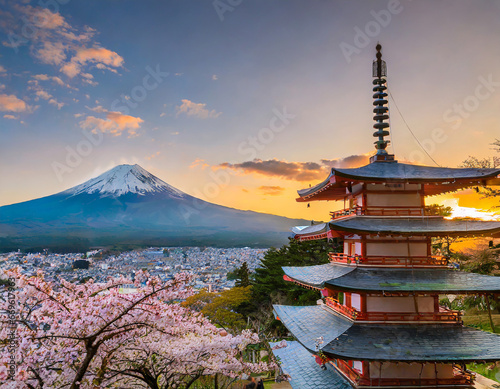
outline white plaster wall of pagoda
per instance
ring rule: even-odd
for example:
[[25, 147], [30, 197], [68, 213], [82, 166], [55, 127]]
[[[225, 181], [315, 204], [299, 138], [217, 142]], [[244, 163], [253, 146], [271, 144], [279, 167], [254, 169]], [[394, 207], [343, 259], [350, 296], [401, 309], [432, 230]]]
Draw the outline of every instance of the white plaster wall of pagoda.
[[422, 207], [422, 198], [421, 194], [417, 193], [396, 193], [392, 192], [387, 194], [381, 193], [367, 193], [366, 197], [367, 201], [366, 208], [378, 207]]
[[[407, 313], [416, 313], [414, 299], [414, 297], [381, 297], [367, 296], [367, 312], [384, 312]], [[418, 296], [417, 299], [418, 309], [420, 313], [434, 313], [434, 298], [431, 296]]]
[[370, 377], [375, 379], [376, 378], [410, 378], [435, 379], [437, 369], [437, 378], [441, 379], [454, 378], [453, 367], [451, 364], [437, 364], [435, 369], [434, 363], [425, 364], [420, 377], [422, 365], [418, 363], [401, 363], [383, 362], [380, 369], [380, 362], [370, 362]]
[[390, 192], [399, 191], [413, 191], [420, 190], [421, 188], [421, 184], [396, 183], [395, 184], [385, 183], [383, 184], [373, 184], [367, 185], [367, 191], [386, 191]]
[[427, 257], [427, 242], [421, 242], [415, 243], [366, 243], [366, 257], [375, 256], [402, 257]]
[[361, 311], [361, 297], [360, 295], [356, 293], [352, 293], [351, 296], [351, 307], [359, 311]]

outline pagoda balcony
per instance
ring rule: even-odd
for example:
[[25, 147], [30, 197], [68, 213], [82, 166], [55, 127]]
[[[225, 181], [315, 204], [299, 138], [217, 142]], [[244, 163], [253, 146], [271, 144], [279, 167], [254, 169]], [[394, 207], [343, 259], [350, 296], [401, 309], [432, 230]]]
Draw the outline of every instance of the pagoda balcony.
[[359, 312], [356, 309], [348, 307], [340, 303], [336, 300], [331, 297], [326, 297], [325, 300], [325, 304], [336, 312], [352, 320], [356, 320], [356, 318]]
[[331, 220], [335, 220], [354, 215], [359, 216], [365, 215], [366, 216], [424, 216], [424, 211], [422, 207], [395, 206], [375, 207], [364, 208], [360, 206], [356, 206], [352, 208], [346, 208], [339, 210], [331, 212], [330, 213]]
[[416, 313], [382, 312], [357, 312], [356, 317], [356, 321], [377, 322], [426, 322], [457, 323], [455, 324], [461, 323], [461, 311], [447, 310], [441, 307], [439, 312]]
[[350, 208], [346, 208], [341, 210], [330, 212], [330, 215], [332, 220], [341, 218], [354, 215], [364, 215], [364, 213], [361, 207], [357, 206], [356, 207]]
[[407, 312], [361, 312], [354, 308], [343, 305], [337, 300], [331, 297], [326, 297], [325, 300], [326, 305], [337, 313], [350, 319], [362, 322], [396, 322], [427, 323], [431, 322], [450, 323], [461, 324], [461, 315], [460, 311], [450, 310], [444, 307], [440, 307], [439, 312], [425, 312], [421, 313]]
[[449, 378], [426, 378], [422, 379], [414, 378], [369, 378], [356, 370], [346, 361], [339, 359], [329, 362], [357, 388], [371, 388], [378, 387], [382, 388], [393, 387], [464, 387], [468, 388], [472, 386], [475, 378], [473, 374], [464, 370], [457, 365], [453, 365], [454, 376]]
[[342, 253], [331, 253], [329, 255], [330, 262], [335, 263], [349, 265], [371, 267], [369, 266], [390, 267], [403, 267], [407, 268], [418, 267], [448, 267], [448, 259], [445, 257], [436, 255], [421, 257], [402, 257], [376, 256], [364, 257], [357, 255], [349, 255]]

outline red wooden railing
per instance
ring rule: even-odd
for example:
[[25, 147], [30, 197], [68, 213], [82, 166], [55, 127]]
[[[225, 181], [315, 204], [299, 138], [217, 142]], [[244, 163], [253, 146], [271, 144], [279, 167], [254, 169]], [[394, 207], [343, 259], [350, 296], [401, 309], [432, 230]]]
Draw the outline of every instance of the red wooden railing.
[[376, 256], [364, 257], [357, 255], [349, 255], [342, 253], [329, 253], [329, 257], [331, 262], [346, 264], [353, 264], [369, 266], [392, 266], [415, 267], [426, 267], [430, 266], [435, 267], [446, 267], [448, 264], [446, 257], [436, 255], [419, 257], [402, 257]]
[[360, 206], [356, 206], [352, 208], [346, 208], [339, 210], [330, 212], [331, 220], [345, 217], [353, 215], [378, 216], [424, 216], [426, 211], [421, 207], [395, 206], [373, 207], [364, 208]]
[[378, 321], [382, 322], [393, 321], [418, 322], [461, 322], [461, 315], [459, 311], [441, 311], [443, 312], [413, 313], [383, 312], [358, 312], [356, 319], [360, 321]]
[[424, 210], [422, 207], [394, 206], [385, 206], [383, 207], [370, 207], [364, 210], [362, 214], [369, 216], [424, 216]]
[[364, 214], [361, 207], [357, 206], [352, 208], [347, 208], [340, 210], [330, 212], [331, 220], [336, 219], [348, 216], [355, 215], [362, 215]]
[[400, 378], [365, 378], [345, 361], [338, 359], [336, 361], [336, 367], [352, 382], [359, 388], [366, 387], [374, 387], [379, 386], [384, 387], [395, 386], [393, 387], [410, 386], [418, 387], [425, 386], [446, 386], [469, 385], [473, 384], [474, 380], [474, 375], [464, 371], [456, 366], [454, 366], [454, 377], [450, 378], [434, 378], [422, 379]]
[[474, 382], [466, 376], [456, 376], [452, 378], [423, 379], [378, 379], [361, 378], [358, 382], [358, 388], [368, 387], [372, 388], [377, 386], [386, 387], [392, 386], [397, 387], [403, 386], [404, 387], [412, 386], [417, 387], [421, 387], [426, 386], [431, 387], [446, 386], [446, 387], [462, 385], [470, 385]]
[[325, 304], [337, 312], [353, 320], [355, 320], [358, 313], [358, 311], [353, 308], [351, 308], [341, 304], [336, 300], [331, 297], [326, 297], [325, 300]]
[[389, 322], [391, 321], [414, 322], [450, 322], [457, 323], [461, 321], [461, 316], [460, 311], [452, 311], [440, 306], [440, 312], [425, 312], [421, 313], [403, 312], [361, 312], [355, 309], [339, 303], [338, 301], [331, 297], [326, 297], [325, 300], [326, 305], [335, 311], [353, 320], [364, 321]]

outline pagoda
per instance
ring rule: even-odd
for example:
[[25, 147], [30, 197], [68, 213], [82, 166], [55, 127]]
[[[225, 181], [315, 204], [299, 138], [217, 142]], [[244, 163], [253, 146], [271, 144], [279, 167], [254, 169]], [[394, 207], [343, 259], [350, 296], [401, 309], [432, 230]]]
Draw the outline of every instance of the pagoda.
[[471, 187], [500, 185], [500, 169], [453, 168], [421, 166], [398, 162], [393, 155], [387, 152], [389, 129], [389, 113], [387, 105], [386, 64], [382, 59], [381, 46], [377, 45], [376, 59], [373, 63], [374, 132], [376, 153], [368, 165], [357, 168], [332, 168], [328, 177], [316, 186], [299, 191], [299, 202], [322, 200], [344, 201], [345, 209], [331, 213], [330, 222], [292, 229], [297, 240], [340, 238], [343, 242], [343, 253], [330, 253], [330, 264], [306, 267], [283, 267], [286, 280], [321, 292], [322, 299], [314, 306], [274, 306], [275, 315], [297, 340], [271, 344], [273, 352], [279, 358], [283, 371], [291, 377], [290, 382], [293, 388], [463, 388], [473, 388], [474, 376], [466, 370], [466, 363], [500, 361], [500, 336], [464, 326], [459, 311], [449, 310], [439, 305], [439, 294], [479, 295], [490, 296], [500, 294], [500, 277], [488, 276], [463, 272], [450, 267], [446, 256], [432, 254], [431, 238], [449, 236], [472, 237], [477, 236], [500, 237], [500, 222], [472, 220], [452, 220], [426, 214], [424, 198]]

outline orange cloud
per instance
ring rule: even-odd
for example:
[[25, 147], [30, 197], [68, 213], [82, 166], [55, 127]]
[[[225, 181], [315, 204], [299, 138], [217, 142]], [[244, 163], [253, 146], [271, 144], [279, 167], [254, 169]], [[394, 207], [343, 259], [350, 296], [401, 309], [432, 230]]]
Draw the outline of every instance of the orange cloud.
[[23, 112], [28, 110], [29, 106], [22, 100], [18, 98], [14, 95], [0, 94], [0, 111], [15, 112]]
[[140, 128], [140, 124], [144, 121], [140, 118], [122, 114], [119, 112], [108, 111], [106, 115], [106, 119], [98, 118], [93, 116], [89, 116], [79, 123], [81, 128], [86, 129], [90, 129], [94, 132], [99, 131], [111, 134], [114, 136], [120, 136], [124, 131], [128, 132], [130, 138], [138, 135], [136, 130]]
[[39, 28], [49, 29], [50, 30], [62, 28], [68, 28], [69, 26], [66, 22], [63, 16], [57, 12], [55, 13], [51, 12], [48, 8], [36, 7], [27, 6], [25, 12], [31, 15], [33, 23]]
[[16, 120], [19, 118], [13, 115], [7, 114], [6, 114], [2, 117], [6, 119]]
[[89, 73], [82, 73], [82, 67], [88, 63], [94, 63], [100, 69], [107, 69], [117, 72], [110, 67], [121, 67], [124, 61], [122, 57], [115, 52], [101, 47], [96, 47], [92, 48], [78, 48], [76, 55], [72, 57], [71, 61], [63, 65], [60, 70], [69, 77], [72, 78], [81, 73], [84, 77], [88, 79]]
[[82, 64], [89, 62], [97, 63], [101, 63], [110, 66], [117, 67], [121, 67], [124, 61], [122, 57], [115, 52], [104, 48], [88, 48], [78, 49], [76, 55], [71, 60]]
[[190, 166], [190, 168], [194, 168], [200, 166], [202, 170], [209, 166], [210, 165], [206, 163], [204, 159], [196, 158], [192, 163]]
[[144, 157], [148, 160], [154, 159], [154, 158], [158, 157], [161, 153], [162, 152], [158, 151], [156, 153], [149, 155], [151, 156], [148, 156]]
[[286, 189], [280, 186], [260, 186], [258, 189], [266, 195], [275, 196], [282, 194], [282, 192]]
[[66, 60], [66, 55], [65, 51], [66, 47], [62, 42], [55, 42], [47, 41], [43, 43], [41, 48], [36, 51], [36, 56], [46, 64], [60, 65], [64, 61]]
[[214, 168], [230, 169], [238, 171], [244, 174], [258, 174], [270, 177], [276, 177], [289, 180], [302, 181], [310, 181], [320, 179], [324, 179], [328, 173], [324, 166], [314, 162], [293, 162], [281, 161], [276, 159], [266, 160], [254, 159], [256, 160], [233, 164], [226, 162], [218, 165]]
[[330, 167], [339, 168], [350, 168], [359, 167], [365, 165], [369, 163], [369, 158], [372, 154], [362, 154], [360, 155], [352, 155], [344, 158], [340, 158], [331, 160], [327, 159], [321, 159], [321, 163], [326, 166]]
[[221, 112], [216, 112], [215, 110], [211, 110], [211, 111], [206, 108], [206, 104], [202, 103], [195, 103], [187, 99], [183, 99], [181, 105], [176, 107], [177, 112], [176, 117], [183, 113], [188, 116], [192, 116], [203, 119], [212, 118], [216, 118], [220, 116]]

